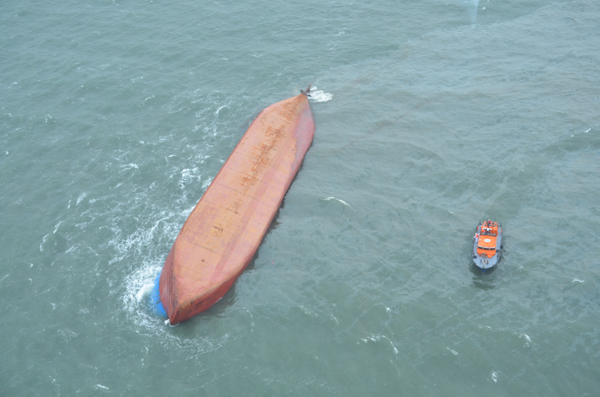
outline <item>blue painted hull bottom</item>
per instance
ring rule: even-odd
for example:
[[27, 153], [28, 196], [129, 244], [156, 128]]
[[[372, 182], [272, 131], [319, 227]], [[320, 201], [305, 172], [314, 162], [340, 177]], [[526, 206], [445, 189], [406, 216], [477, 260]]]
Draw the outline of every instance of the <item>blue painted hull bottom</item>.
[[151, 294], [151, 305], [154, 311], [159, 315], [166, 317], [168, 317], [161, 301], [160, 296], [159, 288], [159, 284], [161, 273], [159, 273], [154, 282], [154, 285]]

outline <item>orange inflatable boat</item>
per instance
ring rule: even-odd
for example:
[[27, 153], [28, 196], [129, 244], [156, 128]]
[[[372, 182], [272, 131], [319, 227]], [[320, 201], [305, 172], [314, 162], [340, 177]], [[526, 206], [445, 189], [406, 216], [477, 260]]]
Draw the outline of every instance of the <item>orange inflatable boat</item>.
[[315, 128], [314, 120], [308, 99], [309, 86], [306, 91], [295, 97], [273, 104], [261, 112], [247, 130], [184, 224], [167, 257], [163, 268], [156, 281], [152, 299], [159, 312], [166, 314], [171, 324], [177, 324], [207, 309], [222, 297], [252, 260], [311, 144]]

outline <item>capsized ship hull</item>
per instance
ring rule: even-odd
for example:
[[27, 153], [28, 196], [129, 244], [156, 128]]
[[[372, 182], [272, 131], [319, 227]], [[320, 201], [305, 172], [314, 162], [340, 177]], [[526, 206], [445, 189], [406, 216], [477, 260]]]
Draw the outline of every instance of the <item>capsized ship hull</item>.
[[251, 261], [276, 213], [310, 146], [314, 135], [315, 126], [307, 95], [309, 88], [301, 94], [269, 106], [257, 116], [194, 209], [183, 226], [170, 251], [158, 280], [158, 297], [154, 296], [153, 301], [168, 317], [171, 324], [177, 324], [207, 309], [221, 298], [230, 288]]
[[487, 221], [483, 222], [477, 227], [474, 238], [473, 255], [473, 260], [476, 266], [480, 268], [484, 271], [493, 267], [497, 264], [500, 258], [502, 246], [502, 226], [497, 222], [488, 219]]

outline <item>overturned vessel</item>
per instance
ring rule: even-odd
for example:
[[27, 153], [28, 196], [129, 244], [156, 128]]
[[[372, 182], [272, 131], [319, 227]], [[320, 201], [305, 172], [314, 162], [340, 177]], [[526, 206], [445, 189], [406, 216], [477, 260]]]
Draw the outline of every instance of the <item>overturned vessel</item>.
[[473, 260], [476, 266], [485, 271], [495, 266], [499, 262], [502, 246], [502, 227], [497, 221], [487, 220], [479, 224], [475, 232], [473, 250]]
[[163, 268], [156, 281], [152, 296], [152, 302], [158, 311], [166, 315], [171, 324], [177, 324], [207, 309], [224, 295], [252, 260], [311, 144], [314, 135], [315, 125], [308, 99], [309, 87], [299, 95], [269, 106], [260, 113], [247, 130], [184, 224], [167, 257]]

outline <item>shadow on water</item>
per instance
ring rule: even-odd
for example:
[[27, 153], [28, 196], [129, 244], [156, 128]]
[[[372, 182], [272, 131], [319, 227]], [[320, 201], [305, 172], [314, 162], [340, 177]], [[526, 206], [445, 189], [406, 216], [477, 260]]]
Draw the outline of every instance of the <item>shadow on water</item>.
[[496, 288], [495, 281], [496, 278], [494, 274], [498, 266], [498, 264], [490, 269], [483, 270], [478, 267], [472, 262], [469, 265], [470, 270], [474, 276], [472, 285], [477, 288], [484, 290], [490, 290]]
[[[216, 317], [220, 317], [224, 316], [227, 309], [233, 305], [236, 301], [236, 286], [238, 281], [236, 280], [231, 287], [224, 296], [207, 310], [199, 314], [200, 318], [205, 316]], [[251, 263], [252, 264], [256, 258], [256, 255]]]

